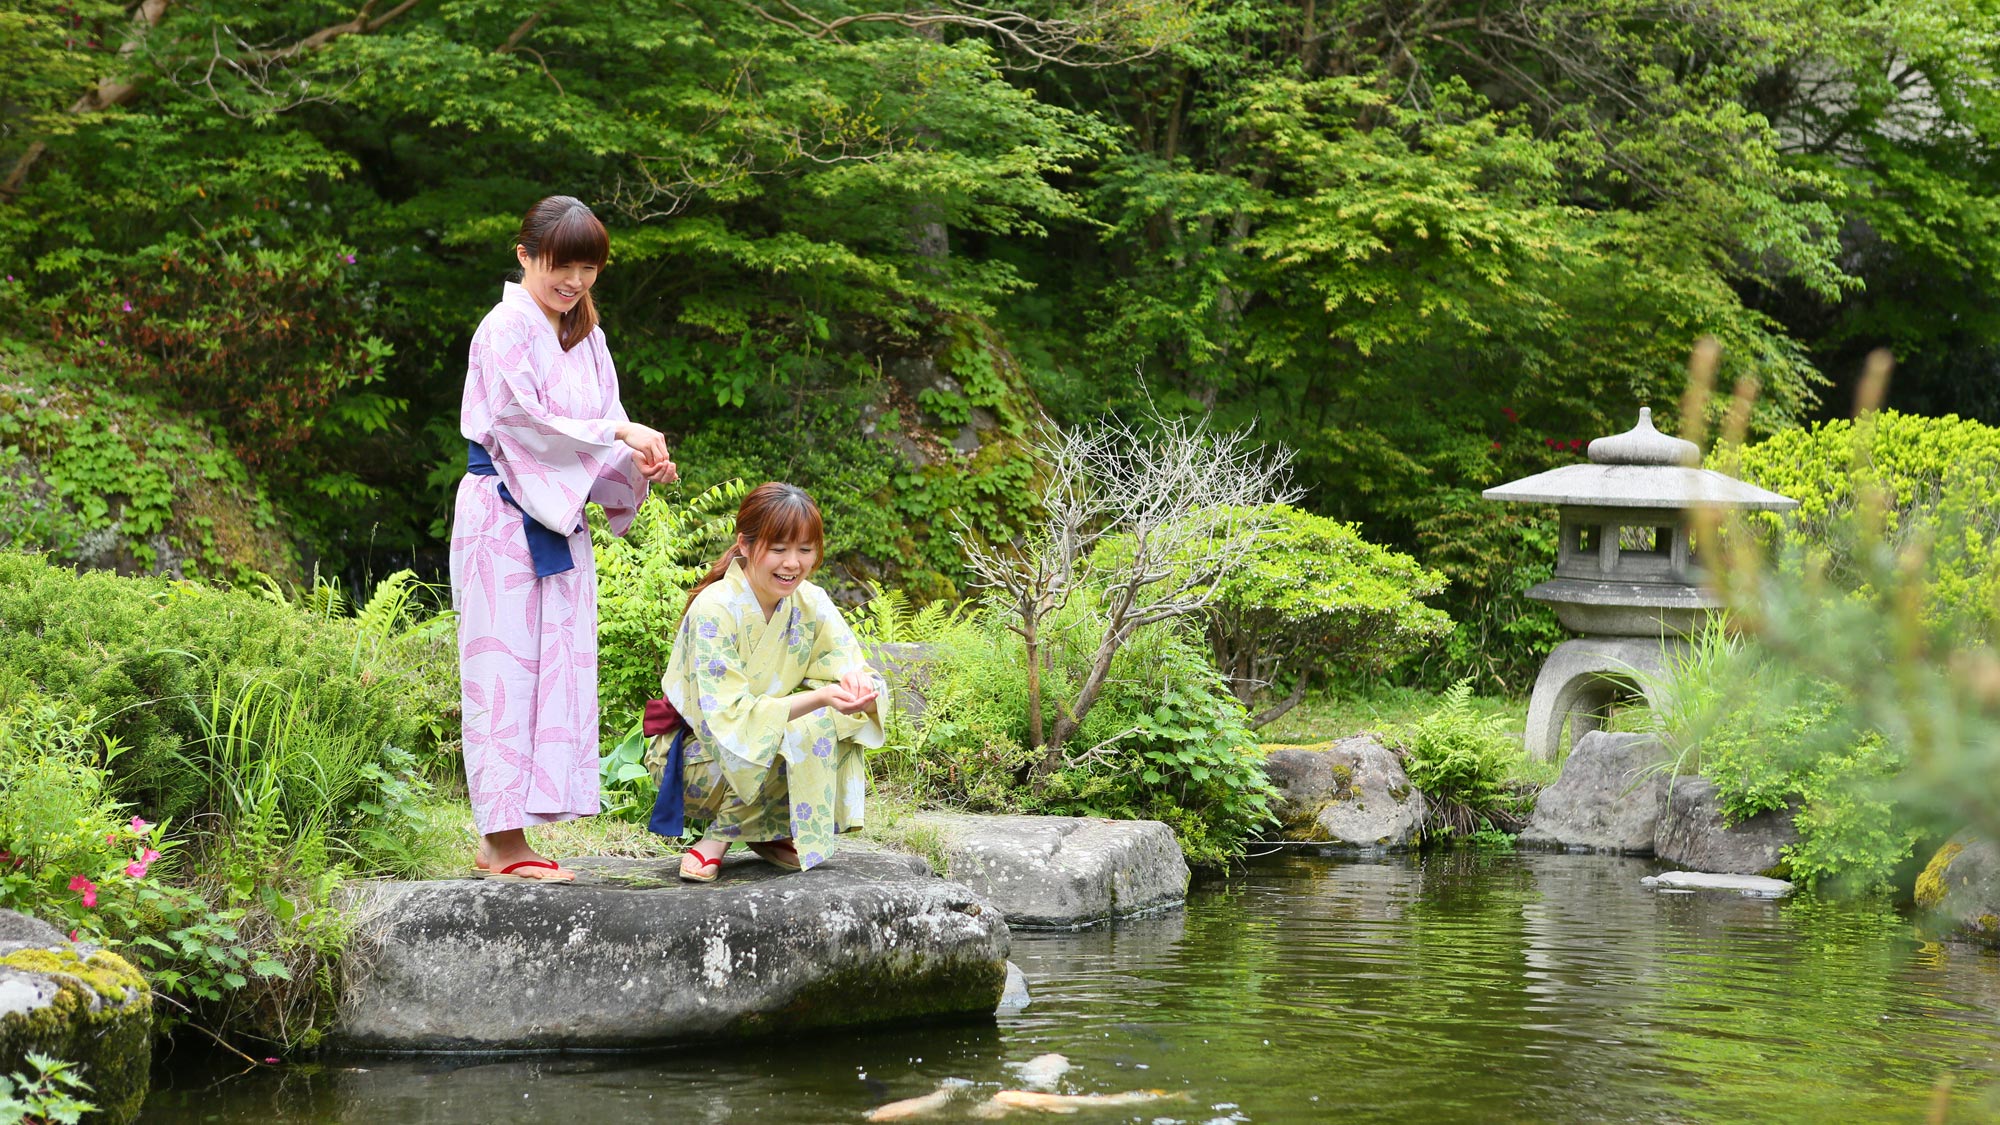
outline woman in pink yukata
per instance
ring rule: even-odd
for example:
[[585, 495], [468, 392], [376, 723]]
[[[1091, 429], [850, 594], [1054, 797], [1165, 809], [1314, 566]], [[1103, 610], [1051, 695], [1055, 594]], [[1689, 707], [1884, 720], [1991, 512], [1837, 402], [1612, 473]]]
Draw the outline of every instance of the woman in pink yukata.
[[567, 882], [574, 874], [531, 848], [523, 829], [599, 812], [596, 582], [585, 503], [599, 503], [614, 534], [624, 534], [653, 483], [678, 479], [662, 433], [628, 420], [590, 292], [608, 256], [608, 232], [586, 205], [571, 197], [554, 195], [528, 210], [515, 241], [522, 276], [485, 317], [472, 340], [460, 429], [468, 444], [468, 473], [457, 490], [450, 564], [453, 598], [459, 621], [464, 755], [478, 844], [475, 867], [482, 873]]

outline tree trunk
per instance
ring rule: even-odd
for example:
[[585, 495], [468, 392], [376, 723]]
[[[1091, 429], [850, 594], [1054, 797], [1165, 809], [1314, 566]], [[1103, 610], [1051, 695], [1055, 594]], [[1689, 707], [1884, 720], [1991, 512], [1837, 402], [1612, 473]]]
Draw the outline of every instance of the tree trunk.
[[1043, 746], [1044, 732], [1040, 670], [1040, 661], [1038, 657], [1037, 622], [1034, 617], [1028, 617], [1024, 622], [1023, 633], [1026, 659], [1028, 698], [1029, 752], [1038, 750]]
[[1288, 697], [1264, 711], [1252, 717], [1249, 721], [1249, 726], [1253, 729], [1259, 728], [1279, 718], [1295, 707], [1302, 699], [1308, 688], [1310, 677], [1301, 674]]

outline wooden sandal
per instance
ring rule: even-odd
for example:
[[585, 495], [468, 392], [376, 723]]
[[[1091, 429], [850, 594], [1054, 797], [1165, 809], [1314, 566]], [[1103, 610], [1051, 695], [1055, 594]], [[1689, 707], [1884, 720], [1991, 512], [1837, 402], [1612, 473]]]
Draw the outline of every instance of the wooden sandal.
[[752, 842], [746, 846], [760, 858], [783, 870], [796, 872], [803, 870], [797, 854], [796, 845], [789, 839], [783, 840]]

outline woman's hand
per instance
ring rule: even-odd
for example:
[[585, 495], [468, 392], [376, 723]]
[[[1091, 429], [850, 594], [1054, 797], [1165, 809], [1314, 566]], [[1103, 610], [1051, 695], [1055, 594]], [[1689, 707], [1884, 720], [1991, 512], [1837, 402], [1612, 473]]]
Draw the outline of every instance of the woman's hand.
[[878, 696], [874, 688], [872, 677], [866, 671], [851, 671], [842, 675], [839, 682], [822, 689], [828, 693], [828, 705], [845, 714], [873, 713], [877, 710]]
[[678, 479], [677, 468], [670, 457], [664, 436], [658, 431], [643, 425], [627, 421], [618, 423], [615, 432], [616, 439], [633, 450], [638, 468], [645, 478], [654, 483], [668, 483]]

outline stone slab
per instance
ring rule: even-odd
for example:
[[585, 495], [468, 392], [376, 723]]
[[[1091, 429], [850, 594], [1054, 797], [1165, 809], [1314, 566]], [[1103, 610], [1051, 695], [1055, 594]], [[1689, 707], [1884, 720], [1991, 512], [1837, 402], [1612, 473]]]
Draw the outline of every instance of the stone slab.
[[1663, 890], [1706, 890], [1729, 891], [1749, 897], [1780, 898], [1792, 892], [1795, 886], [1788, 881], [1760, 876], [1677, 871], [1642, 878], [1641, 883]]
[[785, 872], [746, 855], [730, 855], [714, 884], [682, 884], [674, 860], [578, 859], [579, 880], [571, 885], [472, 879], [354, 884], [348, 889], [357, 932], [344, 964], [346, 986], [334, 1041], [349, 1048], [394, 1051], [511, 1051], [633, 1048], [690, 1040], [737, 1039], [815, 1029], [952, 1018], [992, 1018], [1005, 981], [1009, 931], [994, 904], [960, 884], [939, 879], [917, 857], [845, 851], [809, 873]]
[[1109, 920], [1176, 907], [1185, 901], [1191, 873], [1172, 830], [1162, 822], [1066, 817], [924, 812], [913, 815], [912, 822], [936, 831], [946, 862], [946, 877], [963, 883], [999, 907], [1010, 927], [1031, 929], [1073, 929]]

